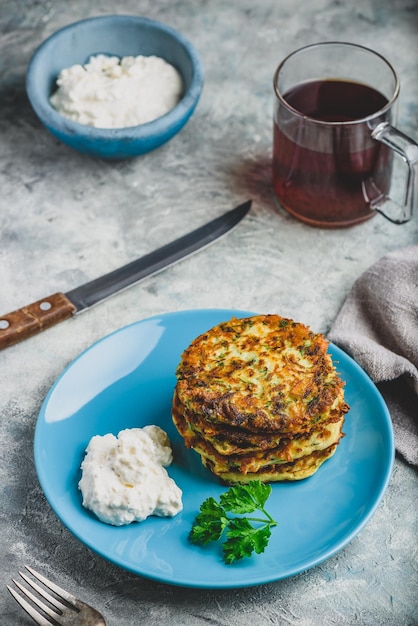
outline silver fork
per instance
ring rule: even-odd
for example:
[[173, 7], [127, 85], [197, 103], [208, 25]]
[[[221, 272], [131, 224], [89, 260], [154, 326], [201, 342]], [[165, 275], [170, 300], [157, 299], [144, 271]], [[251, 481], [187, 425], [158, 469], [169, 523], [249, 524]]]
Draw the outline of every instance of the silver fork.
[[[29, 566], [24, 567], [45, 586], [42, 587], [24, 573], [18, 572], [22, 579], [34, 590], [52, 606], [48, 605], [17, 580], [13, 578], [13, 582], [20, 591], [21, 595], [12, 586], [6, 585], [9, 591], [18, 603], [30, 616], [40, 626], [107, 626], [104, 617], [96, 610], [87, 604], [81, 601], [52, 582]], [[45, 590], [52, 591], [54, 595]]]

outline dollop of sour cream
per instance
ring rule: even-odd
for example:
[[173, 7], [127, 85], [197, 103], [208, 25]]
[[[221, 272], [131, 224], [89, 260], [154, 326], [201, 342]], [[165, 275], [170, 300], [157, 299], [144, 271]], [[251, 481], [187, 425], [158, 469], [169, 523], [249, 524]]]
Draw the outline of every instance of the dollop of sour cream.
[[125, 525], [135, 521], [141, 522], [151, 515], [172, 517], [182, 510], [182, 491], [169, 476], [165, 468], [173, 462], [172, 450], [167, 434], [157, 426], [151, 425], [141, 428], [124, 429], [116, 436], [111, 434], [93, 436], [87, 447], [85, 456], [81, 466], [82, 475], [79, 484], [83, 499], [83, 505], [94, 513], [103, 522], [117, 526]]
[[57, 80], [58, 89], [50, 98], [51, 104], [60, 114], [78, 123], [99, 128], [121, 128], [139, 125], [152, 121], [170, 111], [180, 100], [183, 88], [182, 79], [177, 70], [163, 59], [156, 56], [118, 57], [102, 55], [95, 55], [84, 65], [74, 65], [61, 71]]

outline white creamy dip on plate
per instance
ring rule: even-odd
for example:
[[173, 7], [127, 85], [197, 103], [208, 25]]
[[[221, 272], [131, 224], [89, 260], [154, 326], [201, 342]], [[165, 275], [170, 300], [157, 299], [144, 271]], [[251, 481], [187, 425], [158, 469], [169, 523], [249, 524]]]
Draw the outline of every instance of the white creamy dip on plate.
[[170, 111], [180, 100], [183, 88], [182, 79], [177, 70], [163, 59], [156, 56], [119, 57], [102, 55], [90, 57], [88, 64], [77, 65], [61, 70], [57, 80], [58, 89], [50, 98], [51, 105], [62, 115], [76, 122], [98, 128], [122, 128], [139, 125], [152, 121]]
[[157, 426], [152, 425], [141, 428], [124, 429], [116, 436], [111, 434], [93, 436], [87, 447], [85, 457], [81, 465], [82, 475], [78, 485], [83, 497], [83, 506], [92, 511], [101, 521], [117, 526], [128, 524], [134, 521], [143, 521], [150, 515], [172, 517], [182, 510], [182, 492], [164, 468], [171, 464], [173, 458], [170, 443], [165, 431]]

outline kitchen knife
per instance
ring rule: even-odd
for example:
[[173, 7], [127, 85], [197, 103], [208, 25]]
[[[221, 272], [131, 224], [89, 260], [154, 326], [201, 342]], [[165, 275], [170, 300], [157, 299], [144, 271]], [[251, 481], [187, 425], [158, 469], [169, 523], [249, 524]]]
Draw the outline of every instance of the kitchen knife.
[[0, 350], [34, 335], [51, 326], [80, 312], [151, 275], [158, 273], [169, 266], [214, 242], [241, 221], [250, 209], [252, 202], [250, 200], [189, 233], [126, 265], [65, 293], [58, 292], [0, 317]]

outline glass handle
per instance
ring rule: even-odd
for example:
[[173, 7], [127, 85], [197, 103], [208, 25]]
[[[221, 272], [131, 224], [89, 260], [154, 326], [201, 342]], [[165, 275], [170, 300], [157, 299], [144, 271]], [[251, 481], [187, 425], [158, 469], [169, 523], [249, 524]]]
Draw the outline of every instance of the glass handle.
[[402, 224], [408, 222], [412, 217], [414, 206], [418, 197], [418, 144], [413, 140], [386, 122], [382, 122], [372, 130], [372, 137], [381, 142], [399, 154], [405, 163], [408, 169], [405, 188], [403, 204], [396, 202], [389, 197], [378, 190], [372, 181], [365, 182], [364, 192], [370, 203], [371, 208], [382, 214], [386, 218], [393, 223], [398, 224]]

